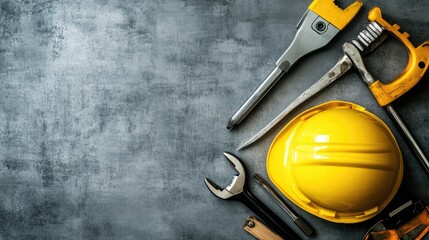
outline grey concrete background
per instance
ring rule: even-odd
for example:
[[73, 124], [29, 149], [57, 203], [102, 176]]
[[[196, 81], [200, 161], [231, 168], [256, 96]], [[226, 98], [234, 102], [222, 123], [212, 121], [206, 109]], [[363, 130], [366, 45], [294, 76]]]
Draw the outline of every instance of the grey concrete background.
[[[296, 31], [296, 24], [311, 1], [275, 0], [215, 0], [149, 0], [145, 1], [77, 0], [0, 0], [0, 239], [254, 239], [241, 228], [245, 218], [251, 212], [239, 203], [222, 201], [214, 197], [205, 187], [203, 179], [209, 177], [221, 185], [227, 186], [234, 172], [222, 155], [222, 151], [232, 151], [244, 160], [250, 174], [258, 172], [266, 177], [265, 158], [270, 143], [280, 126], [256, 145], [237, 153], [234, 149], [267, 123], [303, 91], [325, 73], [341, 55], [341, 43], [354, 37], [368, 22], [366, 18], [368, 10], [377, 5], [383, 9], [386, 20], [399, 23], [411, 35], [410, 39], [416, 46], [429, 37], [429, 2], [397, 0], [387, 1], [364, 1], [364, 7], [353, 23], [326, 48], [302, 60], [268, 95], [242, 125], [231, 132], [225, 129], [228, 119], [273, 68], [275, 62], [291, 41]], [[382, 118], [393, 130], [402, 149], [405, 163], [405, 174], [400, 191], [387, 209], [391, 210], [409, 198], [420, 198], [429, 203], [428, 178], [385, 113], [378, 105], [356, 73], [350, 71], [339, 81], [299, 108], [282, 125], [298, 113], [314, 105], [334, 99], [351, 101], [362, 105]], [[429, 80], [426, 75], [419, 85], [396, 103], [397, 109], [428, 155]], [[367, 64], [377, 77], [387, 81], [401, 72], [407, 61], [406, 51], [395, 41], [391, 40], [366, 60]], [[364, 223], [349, 225], [334, 224], [317, 218], [293, 206], [318, 232], [312, 239], [359, 239], [367, 228], [386, 213]], [[254, 182], [249, 182], [251, 190], [296, 230], [289, 218]], [[344, 7], [353, 1], [339, 1]]]

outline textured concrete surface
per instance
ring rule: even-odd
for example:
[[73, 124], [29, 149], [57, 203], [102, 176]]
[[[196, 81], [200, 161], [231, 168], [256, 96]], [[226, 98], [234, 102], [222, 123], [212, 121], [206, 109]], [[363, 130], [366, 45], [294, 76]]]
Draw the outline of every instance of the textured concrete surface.
[[[295, 25], [311, 1], [275, 0], [266, 1], [258, 0], [146, 0], [136, 1], [90, 0], [0, 0], [0, 239], [253, 239], [242, 228], [245, 218], [251, 212], [239, 203], [221, 201], [211, 195], [202, 181], [207, 176], [224, 187], [228, 184], [234, 172], [222, 155], [222, 151], [231, 151], [266, 124], [304, 90], [324, 74], [341, 55], [341, 43], [352, 38], [367, 24], [366, 13], [375, 4], [382, 8], [387, 19], [398, 23], [409, 33], [414, 44], [419, 44], [429, 37], [429, 1], [365, 1], [364, 8], [353, 23], [326, 48], [302, 60], [268, 95], [242, 125], [231, 132], [225, 129], [228, 119], [273, 68], [275, 62], [291, 41], [296, 31]], [[316, 104], [335, 99], [351, 101], [362, 105], [382, 118], [393, 130], [403, 151], [405, 166], [405, 174], [401, 189], [388, 209], [392, 209], [410, 197], [420, 198], [429, 203], [428, 178], [384, 111], [379, 107], [356, 73], [350, 72], [339, 81], [299, 108], [283, 124], [294, 115]], [[426, 75], [416, 88], [397, 102], [396, 106], [425, 152], [429, 155], [429, 129], [427, 123], [429, 115], [429, 80]], [[381, 79], [390, 80], [406, 65], [406, 51], [396, 42], [392, 40], [367, 59], [368, 67]], [[340, 225], [321, 220], [293, 206], [318, 232], [312, 239], [359, 239], [367, 228], [380, 217], [355, 225]], [[237, 153], [247, 165], [250, 174], [257, 171], [266, 177], [265, 158], [270, 142], [280, 127], [249, 149]], [[250, 189], [296, 230], [289, 218], [254, 182], [250, 182]], [[352, 1], [340, 1], [344, 6]]]

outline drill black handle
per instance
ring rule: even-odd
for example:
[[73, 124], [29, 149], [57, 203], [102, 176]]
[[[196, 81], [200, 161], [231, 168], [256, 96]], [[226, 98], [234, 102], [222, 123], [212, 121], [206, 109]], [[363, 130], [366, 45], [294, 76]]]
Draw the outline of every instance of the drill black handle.
[[258, 215], [263, 222], [277, 233], [283, 238], [289, 240], [300, 240], [301, 238], [273, 212], [263, 203], [252, 194], [244, 189], [242, 193], [237, 196], [237, 200], [241, 201], [244, 204], [249, 208], [257, 215]]

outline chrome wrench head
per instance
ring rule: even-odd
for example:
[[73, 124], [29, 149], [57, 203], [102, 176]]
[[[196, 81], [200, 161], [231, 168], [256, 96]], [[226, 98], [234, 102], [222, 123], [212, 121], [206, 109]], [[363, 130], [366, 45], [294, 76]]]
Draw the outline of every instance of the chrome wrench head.
[[221, 189], [218, 185], [211, 180], [207, 178], [205, 180], [206, 185], [211, 192], [216, 196], [220, 198], [225, 200], [230, 198], [243, 192], [245, 181], [245, 172], [244, 167], [238, 158], [230, 153], [224, 152], [224, 155], [230, 162], [235, 168], [239, 174], [234, 176], [231, 182], [225, 189]]

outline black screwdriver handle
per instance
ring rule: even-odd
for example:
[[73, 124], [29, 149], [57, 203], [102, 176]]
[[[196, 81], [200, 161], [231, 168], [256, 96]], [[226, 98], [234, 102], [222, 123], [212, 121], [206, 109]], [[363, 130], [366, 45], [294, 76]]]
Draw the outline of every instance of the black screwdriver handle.
[[252, 194], [248, 191], [245, 188], [242, 193], [238, 195], [236, 195], [237, 199], [243, 203], [257, 215], [259, 216], [262, 221], [270, 227], [283, 238], [289, 240], [300, 240], [301, 238], [273, 212], [263, 203]]

